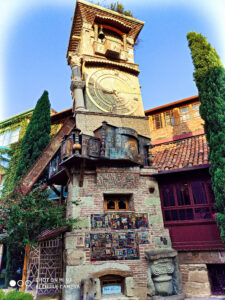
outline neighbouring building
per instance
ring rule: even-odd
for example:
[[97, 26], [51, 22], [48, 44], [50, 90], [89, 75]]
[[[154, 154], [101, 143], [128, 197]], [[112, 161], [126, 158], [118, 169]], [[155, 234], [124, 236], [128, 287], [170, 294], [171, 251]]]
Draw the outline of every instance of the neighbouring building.
[[[7, 119], [0, 122], [0, 145], [1, 149], [7, 149], [9, 146], [14, 145], [16, 146], [21, 139], [24, 134], [30, 118], [32, 114], [33, 110], [34, 109], [30, 109], [30, 110], [24, 112]], [[4, 160], [0, 161], [0, 169], [1, 167], [0, 176], [0, 191], [1, 191], [3, 187], [5, 174], [5, 169], [3, 168], [7, 168], [9, 164], [10, 158], [7, 154], [5, 154], [5, 158], [9, 161]]]
[[[20, 141], [21, 141], [28, 125], [34, 109], [30, 109], [26, 111], [12, 117], [4, 120], [0, 122], [0, 148], [4, 150], [5, 149], [12, 149], [13, 151], [12, 155], [20, 145]], [[0, 193], [3, 188], [4, 184], [6, 169], [9, 167], [10, 157], [7, 153], [4, 155], [7, 160], [0, 160]], [[59, 130], [63, 123], [64, 119], [60, 119], [60, 123], [58, 120], [55, 110], [51, 109], [52, 126], [51, 133], [52, 135]], [[55, 118], [52, 117], [56, 114]]]
[[186, 296], [193, 297], [208, 297], [211, 295], [225, 295], [225, 250], [220, 237], [220, 233], [213, 216], [214, 212], [214, 196], [211, 184], [209, 170], [210, 164], [208, 157], [209, 150], [204, 132], [204, 122], [201, 118], [199, 112], [199, 100], [197, 95], [192, 97], [147, 110], [145, 113], [149, 117], [149, 121], [152, 141], [153, 166], [157, 168], [158, 172], [155, 176], [159, 184], [159, 188], [164, 221], [165, 227], [169, 229], [173, 248], [177, 250], [179, 254], [180, 271], [182, 275], [183, 287]]
[[[3, 153], [0, 159], [0, 194], [4, 187], [4, 181], [5, 183], [7, 169], [10, 168], [12, 173], [16, 168], [16, 161], [18, 161], [20, 153], [21, 142], [23, 137], [25, 133], [31, 117], [33, 113], [34, 109], [31, 109], [24, 112], [4, 120], [0, 122], [0, 150], [7, 150], [7, 152]], [[13, 249], [14, 257], [12, 260], [12, 265], [13, 279], [20, 279], [22, 274], [23, 258], [23, 252], [21, 252], [21, 249]], [[6, 265], [7, 261], [6, 254], [6, 246], [0, 243], [0, 288], [4, 288], [5, 284]], [[61, 118], [59, 118], [57, 113], [51, 108], [51, 119], [52, 123], [51, 130], [51, 134], [54, 135], [61, 127], [65, 117], [66, 112], [60, 114]], [[53, 190], [50, 194], [50, 197], [54, 199], [59, 197]], [[4, 236], [4, 232], [0, 232], [0, 238]], [[10, 166], [10, 161], [12, 158], [14, 163]], [[10, 155], [8, 154], [10, 149]]]
[[[20, 142], [26, 130], [29, 121], [33, 112], [33, 109], [31, 109], [7, 119], [0, 122], [0, 148], [3, 150], [8, 150], [2, 156], [0, 160], [0, 194], [3, 188], [6, 175], [6, 171], [9, 166], [10, 161], [10, 157], [19, 153], [20, 146]], [[4, 288], [5, 282], [6, 260], [7, 262], [6, 255], [6, 246], [0, 243], [0, 288]], [[14, 261], [15, 268], [16, 270], [23, 265], [23, 260], [21, 256], [21, 259], [17, 259], [16, 264]], [[3, 234], [4, 237], [4, 233], [0, 232], [0, 238]], [[11, 156], [8, 154], [11, 148]]]

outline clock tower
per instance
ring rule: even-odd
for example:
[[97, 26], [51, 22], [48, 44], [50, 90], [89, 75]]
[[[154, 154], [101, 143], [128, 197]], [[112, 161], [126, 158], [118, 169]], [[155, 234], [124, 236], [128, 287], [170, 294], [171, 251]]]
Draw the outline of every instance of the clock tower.
[[144, 113], [138, 76], [139, 72], [138, 65], [134, 63], [133, 47], [144, 22], [81, 0], [77, 0], [67, 54], [68, 63], [72, 69], [71, 86], [75, 126], [71, 132], [64, 136], [60, 149], [50, 163], [49, 182], [67, 186], [66, 212], [68, 218], [76, 219], [73, 229], [64, 235], [64, 279], [70, 283], [63, 288], [62, 300], [90, 299], [144, 300], [151, 299], [156, 295], [174, 295], [178, 290], [178, 271], [175, 251], [171, 249], [171, 242], [168, 230], [164, 228], [157, 181], [154, 176], [158, 171], [151, 167], [152, 162], [148, 119]]
[[78, 0], [76, 6], [68, 47], [67, 56], [68, 63], [72, 70], [71, 92], [73, 100], [73, 109], [76, 120], [76, 126], [84, 132], [90, 134], [107, 118], [111, 125], [130, 127], [134, 129], [139, 129], [138, 133], [149, 137], [149, 132], [146, 118], [144, 112], [138, 75], [139, 73], [138, 65], [134, 63], [133, 47], [145, 22], [126, 16], [102, 7], [88, 3], [82, 0]]

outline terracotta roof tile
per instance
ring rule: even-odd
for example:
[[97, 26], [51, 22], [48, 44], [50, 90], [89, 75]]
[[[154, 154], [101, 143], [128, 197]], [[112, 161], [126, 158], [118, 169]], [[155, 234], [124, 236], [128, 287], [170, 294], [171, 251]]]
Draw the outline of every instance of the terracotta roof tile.
[[209, 150], [206, 139], [205, 135], [199, 135], [168, 143], [157, 145], [152, 148], [152, 153], [154, 158], [153, 165], [154, 167], [158, 168], [159, 171], [163, 171], [181, 168], [186, 168], [205, 164], [209, 164], [208, 158]]

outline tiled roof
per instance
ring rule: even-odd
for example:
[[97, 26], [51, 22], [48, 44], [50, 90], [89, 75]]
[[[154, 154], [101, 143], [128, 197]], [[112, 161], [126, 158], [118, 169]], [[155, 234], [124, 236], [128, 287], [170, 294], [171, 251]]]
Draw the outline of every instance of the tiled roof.
[[153, 147], [152, 150], [153, 158], [154, 156], [153, 167], [158, 168], [158, 171], [164, 171], [183, 168], [193, 167], [201, 165], [209, 164], [208, 158], [209, 150], [206, 139], [205, 135], [200, 135], [172, 142], [158, 145]]
[[179, 106], [183, 104], [188, 104], [186, 103], [191, 102], [199, 100], [199, 96], [198, 95], [194, 95], [196, 96], [193, 96], [179, 100], [166, 104], [161, 106], [155, 107], [151, 109], [146, 110], [145, 113], [147, 116], [152, 114], [153, 113], [157, 112], [161, 110], [165, 110], [169, 108], [177, 107], [179, 104]]

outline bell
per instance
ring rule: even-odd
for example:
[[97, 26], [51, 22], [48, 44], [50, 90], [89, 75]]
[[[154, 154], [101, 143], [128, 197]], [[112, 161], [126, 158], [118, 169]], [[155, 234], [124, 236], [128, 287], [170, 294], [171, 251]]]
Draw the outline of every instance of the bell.
[[98, 37], [99, 39], [103, 40], [105, 36], [101, 25]]

